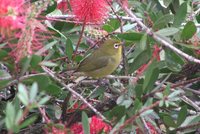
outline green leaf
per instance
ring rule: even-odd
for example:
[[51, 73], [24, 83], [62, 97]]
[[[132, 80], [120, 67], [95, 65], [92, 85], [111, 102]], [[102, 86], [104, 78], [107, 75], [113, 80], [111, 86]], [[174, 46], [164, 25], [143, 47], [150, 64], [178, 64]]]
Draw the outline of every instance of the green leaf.
[[32, 116], [27, 118], [26, 120], [21, 123], [20, 127], [21, 129], [26, 127], [30, 125], [35, 122], [38, 117], [37, 115], [32, 115]]
[[175, 45], [178, 45], [183, 46], [189, 49], [196, 49], [194, 50], [200, 49], [200, 46], [198, 46], [190, 45], [178, 42], [175, 42]]
[[185, 105], [183, 106], [182, 106], [181, 110], [179, 112], [177, 120], [177, 125], [180, 126], [185, 120], [187, 116], [187, 106]]
[[[58, 30], [52, 26], [52, 25], [49, 21], [45, 21], [47, 22], [45, 23], [48, 27], [56, 32], [62, 37], [67, 40], [67, 37], [62, 33]], [[61, 26], [62, 26], [62, 25], [61, 24]], [[56, 26], [55, 25], [55, 27], [56, 27]], [[60, 28], [60, 30], [61, 30], [61, 29]]]
[[36, 75], [38, 76], [33, 76], [28, 78], [28, 79], [23, 80], [23, 83], [28, 84], [32, 84], [33, 82], [37, 82], [39, 88], [37, 89], [43, 90], [47, 89], [46, 88], [50, 83], [51, 82], [48, 76], [42, 75]]
[[45, 89], [45, 90], [48, 94], [53, 96], [58, 97], [61, 95], [62, 91], [60, 87], [56, 85], [52, 84], [49, 84]]
[[0, 43], [0, 49], [4, 48], [5, 45], [6, 47], [7, 43], [3, 42], [5, 43]]
[[8, 72], [4, 70], [0, 70], [0, 78], [3, 79], [7, 79], [11, 78], [11, 76]]
[[133, 28], [137, 26], [137, 24], [133, 23], [135, 24], [129, 24], [129, 23], [125, 25], [121, 28], [123, 28], [123, 32], [126, 32], [133, 29]]
[[171, 21], [172, 21], [174, 16], [170, 14], [167, 14], [162, 16], [154, 23], [153, 28], [154, 30], [159, 29], [164, 27]]
[[13, 80], [1, 80], [0, 83], [0, 88], [1, 88], [5, 87], [8, 83], [12, 81]]
[[17, 111], [15, 117], [15, 124], [19, 124], [18, 123], [22, 117], [23, 115], [22, 109], [18, 110], [18, 111], [15, 109]]
[[126, 111], [125, 106], [118, 106], [114, 107], [110, 112], [109, 115], [109, 119], [112, 119], [110, 120], [115, 119], [118, 121], [123, 117]]
[[162, 36], [171, 36], [177, 33], [179, 30], [178, 28], [170, 27], [169, 28], [165, 28], [160, 30], [154, 33], [159, 34]]
[[184, 92], [181, 90], [176, 90], [172, 92], [168, 97], [169, 101], [170, 100], [178, 99], [178, 95], [179, 95]]
[[96, 98], [99, 96], [103, 95], [104, 93], [105, 87], [98, 87], [91, 95], [90, 97], [91, 99]]
[[185, 3], [182, 3], [180, 7], [178, 8], [176, 13], [175, 16], [173, 24], [174, 27], [179, 27], [185, 19], [187, 14], [187, 2], [183, 2]]
[[30, 90], [30, 95], [29, 93], [30, 97], [29, 95], [30, 101], [30, 102], [34, 102], [36, 99], [36, 98], [38, 91], [38, 84], [35, 82], [34, 82]]
[[136, 96], [137, 98], [141, 98], [141, 97], [143, 93], [143, 87], [142, 89], [143, 85], [141, 84], [137, 84], [134, 90], [135, 90]]
[[46, 96], [42, 98], [38, 103], [39, 105], [43, 105], [51, 98], [49, 96]]
[[187, 40], [193, 37], [194, 34], [196, 33], [197, 29], [194, 23], [195, 22], [190, 21], [189, 22], [188, 21], [186, 25], [185, 25], [181, 35], [181, 37], [183, 40]]
[[22, 103], [26, 106], [29, 104], [28, 91], [27, 93], [26, 87], [22, 84], [20, 83], [18, 86], [18, 97]]
[[122, 94], [122, 95], [118, 97], [116, 103], [122, 106], [125, 106], [126, 108], [130, 107], [130, 106], [132, 103], [133, 101], [129, 98], [131, 97], [126, 97], [126, 96]]
[[165, 8], [167, 8], [172, 1], [173, 0], [159, 0], [159, 3]]
[[57, 64], [50, 61], [44, 61], [40, 62], [40, 65], [49, 67], [53, 67], [58, 66]]
[[47, 5], [49, 6], [46, 8], [44, 9], [46, 9], [45, 12], [46, 14], [50, 13], [55, 10], [57, 6], [57, 2], [53, 1], [49, 1], [52, 3]]
[[52, 48], [57, 42], [58, 41], [53, 41], [49, 43], [42, 48], [38, 50], [35, 54], [38, 55], [40, 55], [46, 51]]
[[120, 23], [119, 20], [115, 19], [110, 19], [110, 21], [106, 23], [103, 27], [103, 29], [107, 31], [107, 32], [111, 32], [119, 28], [120, 27]]
[[32, 57], [30, 56], [28, 56], [24, 58], [21, 60], [22, 65], [22, 69], [20, 75], [23, 76], [30, 66], [30, 64]]
[[13, 103], [8, 102], [6, 108], [6, 116], [5, 120], [6, 126], [8, 129], [12, 129], [12, 128], [15, 124], [14, 125], [15, 121], [15, 109], [13, 105], [11, 104]]
[[156, 67], [157, 63], [158, 62], [152, 62], [150, 66], [148, 68], [145, 74], [145, 77], [143, 86], [143, 90], [146, 91], [150, 90], [153, 86], [159, 75], [159, 69]]
[[150, 54], [149, 50], [145, 49], [147, 50], [142, 51], [134, 60], [133, 62], [129, 64], [129, 73], [133, 73], [133, 72], [144, 64], [147, 63], [147, 62], [150, 58]]
[[166, 97], [167, 96], [170, 94], [170, 84], [167, 84], [167, 85], [163, 93]]
[[42, 57], [38, 55], [32, 55], [32, 58], [30, 64], [32, 68], [36, 68], [42, 60]]
[[130, 41], [140, 41], [143, 35], [142, 33], [132, 32], [128, 33], [118, 34], [117, 36], [122, 39]]
[[140, 114], [142, 115], [139, 116], [144, 117], [150, 115], [154, 112], [151, 108], [150, 110], [148, 110]]
[[168, 49], [165, 49], [165, 62], [168, 68], [169, 69], [175, 72], [178, 72], [183, 68], [180, 66], [184, 64], [184, 60], [181, 58], [183, 57], [181, 57], [174, 52]]
[[0, 60], [4, 60], [2, 59], [5, 58], [7, 55], [8, 57], [8, 52], [4, 50], [1, 50], [0, 48]]
[[120, 120], [114, 127], [111, 131], [110, 134], [114, 134], [114, 132], [120, 128], [120, 126], [124, 124], [126, 117], [127, 116], [123, 116]]
[[169, 127], [171, 127], [175, 128], [177, 126], [172, 117], [168, 115], [165, 115], [163, 118], [164, 123]]
[[144, 34], [141, 39], [140, 42], [140, 46], [141, 50], [145, 50], [147, 46], [147, 34]]
[[134, 108], [132, 112], [132, 114], [134, 114], [141, 109], [143, 105], [142, 102], [140, 102], [136, 97], [136, 100], [134, 102]]
[[90, 129], [89, 122], [87, 114], [83, 111], [82, 114], [82, 122], [84, 133], [85, 134], [90, 134]]
[[67, 39], [66, 44], [66, 53], [69, 59], [73, 58], [72, 57], [73, 51], [73, 44], [71, 40], [69, 39]]

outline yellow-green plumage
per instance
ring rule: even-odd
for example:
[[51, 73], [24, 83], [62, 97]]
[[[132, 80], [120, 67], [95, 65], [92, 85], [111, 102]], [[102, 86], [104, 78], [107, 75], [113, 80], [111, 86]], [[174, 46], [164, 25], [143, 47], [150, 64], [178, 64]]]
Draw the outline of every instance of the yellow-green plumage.
[[85, 75], [96, 78], [100, 78], [110, 74], [117, 68], [120, 63], [122, 55], [122, 48], [121, 43], [119, 40], [113, 39], [109, 39], [104, 42], [104, 43], [100, 45], [99, 49], [95, 50], [92, 54], [85, 58], [79, 65], [76, 71], [77, 72], [83, 72]]

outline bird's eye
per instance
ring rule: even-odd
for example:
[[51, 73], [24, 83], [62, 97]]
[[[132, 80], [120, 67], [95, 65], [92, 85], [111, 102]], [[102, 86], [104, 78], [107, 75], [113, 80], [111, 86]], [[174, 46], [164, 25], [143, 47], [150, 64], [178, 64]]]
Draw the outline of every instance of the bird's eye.
[[117, 48], [115, 49], [119, 48], [119, 44], [115, 43], [117, 44], [114, 44], [114, 48]]

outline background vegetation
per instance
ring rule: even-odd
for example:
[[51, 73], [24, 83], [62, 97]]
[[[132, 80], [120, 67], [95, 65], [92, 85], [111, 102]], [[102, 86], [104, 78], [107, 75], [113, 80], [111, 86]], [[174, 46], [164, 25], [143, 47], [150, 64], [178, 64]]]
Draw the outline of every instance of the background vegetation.
[[[148, 134], [171, 133], [200, 133], [200, 79], [199, 75], [200, 67], [200, 4], [199, 0], [106, 0], [108, 1], [100, 0], [57, 0], [20, 0], [16, 1], [6, 0], [0, 0], [0, 90], [0, 133], [57, 133], [61, 134], [72, 133], [78, 134], [85, 133], [143, 133]], [[117, 70], [112, 74], [102, 79], [84, 78], [80, 75], [74, 75], [67, 70], [75, 66], [88, 54], [98, 47], [99, 42], [108, 38], [108, 36], [116, 37], [123, 41], [123, 59]]]

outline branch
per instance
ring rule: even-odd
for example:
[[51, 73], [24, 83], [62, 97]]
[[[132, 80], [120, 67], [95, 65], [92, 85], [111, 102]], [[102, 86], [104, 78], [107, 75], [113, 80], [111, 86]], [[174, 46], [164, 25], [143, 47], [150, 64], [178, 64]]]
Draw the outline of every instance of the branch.
[[[178, 83], [174, 84], [172, 84], [170, 88], [175, 88], [180, 87], [187, 84], [193, 83], [199, 81], [200, 81], [200, 77], [199, 77], [185, 81], [182, 81]], [[142, 99], [145, 99], [156, 94], [158, 92], [163, 92], [166, 88], [166, 86], [164, 85], [162, 85], [161, 89], [153, 91], [150, 93], [143, 96]], [[161, 84], [157, 82], [154, 84], [159, 85]]]
[[56, 76], [55, 76], [53, 72], [46, 67], [42, 66], [41, 66], [44, 71], [50, 76], [53, 78], [51, 79], [53, 79], [59, 83], [74, 95], [80, 99], [82, 101], [94, 112], [101, 118], [105, 121], [109, 123], [111, 122], [105, 118], [107, 117], [105, 117], [96, 109], [85, 99], [78, 93], [71, 88], [72, 85], [73, 87], [73, 84], [71, 83], [67, 85], [60, 79]]
[[[73, 15], [47, 15], [47, 17], [46, 15], [47, 19], [57, 19], [55, 20], [60, 19], [66, 19], [64, 20], [69, 19], [73, 19], [76, 17]], [[118, 18], [125, 21], [129, 21], [133, 19], [132, 18], [127, 16], [119, 16], [118, 14], [118, 17], [114, 15], [110, 14], [109, 17], [109, 18], [114, 19], [118, 19]], [[141, 20], [143, 19], [138, 18]], [[81, 23], [83, 22], [78, 22]]]
[[175, 132], [180, 131], [182, 131], [194, 128], [199, 128], [200, 126], [200, 122], [196, 122], [198, 123], [194, 123], [186, 126], [180, 127], [174, 130]]
[[200, 107], [190, 99], [184, 95], [182, 96], [181, 97], [181, 98], [183, 101], [191, 106], [199, 112], [200, 112]]
[[18, 79], [20, 80], [12, 78], [6, 79], [3, 80], [11, 80], [9, 83], [2, 87], [0, 87], [0, 89], [4, 89], [5, 88], [13, 85], [19, 82], [20, 81], [24, 80], [31, 77], [42, 75], [47, 75], [47, 73], [40, 73], [36, 74], [32, 74], [23, 76]]
[[83, 36], [86, 24], [86, 21], [83, 22], [85, 23], [83, 23], [80, 35], [79, 39], [77, 43], [73, 57], [73, 60], [75, 58], [79, 47]]
[[[139, 116], [146, 111], [150, 110], [151, 109], [152, 109], [160, 104], [160, 101], [156, 101], [156, 102], [149, 106], [144, 108], [138, 112], [128, 119], [126, 120], [124, 124], [119, 127], [119, 130], [117, 130], [113, 133], [116, 133], [121, 130], [126, 126], [130, 124]], [[164, 98], [165, 101], [167, 98]]]
[[145, 30], [148, 35], [153, 37], [155, 40], [159, 42], [163, 45], [169, 48], [183, 57], [192, 62], [194, 62], [200, 64], [200, 60], [196, 58], [185, 53], [177, 48], [173, 46], [174, 45], [162, 37], [156, 34], [143, 23], [139, 20], [140, 19], [136, 17], [135, 14], [133, 14], [131, 10], [124, 6], [123, 6], [119, 3], [122, 7], [122, 8], [132, 19], [130, 20], [139, 24], [137, 25], [139, 25]]

